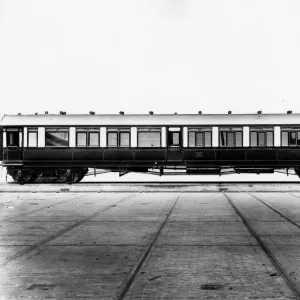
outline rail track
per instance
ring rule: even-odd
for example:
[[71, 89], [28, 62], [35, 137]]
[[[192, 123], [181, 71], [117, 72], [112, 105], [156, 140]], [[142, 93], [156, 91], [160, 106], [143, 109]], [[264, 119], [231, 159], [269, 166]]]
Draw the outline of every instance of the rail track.
[[[277, 258], [273, 253], [268, 244], [264, 241], [248, 219], [241, 211], [230, 197], [225, 193], [223, 193], [229, 203], [236, 213], [242, 220], [244, 224], [250, 233], [256, 240], [267, 256], [271, 262], [278, 272], [278, 275], [282, 276], [297, 298], [300, 299], [300, 287], [285, 269]], [[250, 193], [247, 193], [251, 196], [286, 220], [287, 222], [291, 223], [300, 229], [300, 224], [293, 219], [272, 206], [272, 205], [268, 204], [263, 200], [256, 196]]]

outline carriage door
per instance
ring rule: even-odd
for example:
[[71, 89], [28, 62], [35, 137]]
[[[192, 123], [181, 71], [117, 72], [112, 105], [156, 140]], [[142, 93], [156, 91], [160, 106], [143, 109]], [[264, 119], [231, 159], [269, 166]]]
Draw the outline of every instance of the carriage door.
[[22, 144], [23, 146], [22, 139], [23, 132], [22, 128], [7, 128], [6, 131], [6, 148], [4, 151], [4, 160], [17, 161], [23, 160], [22, 159], [23, 155], [22, 154]]
[[178, 162], [182, 162], [183, 157], [182, 156], [182, 128], [178, 127], [169, 127], [168, 130], [167, 138], [168, 144], [167, 143], [168, 151], [168, 162], [174, 162], [174, 163]]

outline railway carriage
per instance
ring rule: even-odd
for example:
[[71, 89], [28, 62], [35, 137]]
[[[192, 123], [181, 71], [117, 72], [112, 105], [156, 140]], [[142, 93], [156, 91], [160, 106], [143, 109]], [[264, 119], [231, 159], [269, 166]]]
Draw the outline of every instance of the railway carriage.
[[127, 115], [122, 112], [118, 115], [97, 115], [93, 113], [85, 115], [68, 115], [64, 113], [57, 115], [5, 115], [0, 122], [0, 159], [14, 180], [22, 184], [46, 177], [50, 180], [72, 183], [80, 181], [86, 175], [88, 168], [103, 169], [124, 174], [131, 172], [155, 172], [161, 176], [168, 169], [175, 169], [187, 174], [226, 174], [231, 172], [242, 173], [271, 173], [275, 170], [292, 168], [300, 176], [300, 115], [288, 111], [287, 114], [230, 114], [167, 114]]

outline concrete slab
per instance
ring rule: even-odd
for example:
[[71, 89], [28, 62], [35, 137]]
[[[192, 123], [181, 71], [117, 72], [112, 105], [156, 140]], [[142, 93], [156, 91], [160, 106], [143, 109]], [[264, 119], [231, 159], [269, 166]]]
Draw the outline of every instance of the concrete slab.
[[14, 245], [12, 246], [20, 245], [24, 245], [26, 246], [33, 245], [48, 237], [66, 227], [69, 226], [70, 222], [41, 222], [43, 221], [37, 222], [25, 221], [23, 222], [1, 222], [0, 233], [0, 245]]
[[243, 214], [245, 213], [249, 221], [256, 222], [262, 221], [263, 222], [286, 222], [286, 219], [285, 219], [269, 208], [261, 203], [249, 194], [245, 193], [228, 193], [227, 195], [233, 200], [235, 204], [236, 204]]
[[[173, 211], [133, 281], [132, 285], [125, 299], [287, 299], [297, 299], [281, 276], [275, 276], [277, 271], [255, 239], [250, 234], [243, 223], [222, 193], [194, 193], [178, 193], [173, 190], [169, 192], [141, 193], [77, 193], [74, 199], [74, 192], [47, 194], [10, 194], [18, 197], [4, 198], [3, 205], [13, 204], [15, 211], [4, 216], [14, 216], [12, 220], [0, 223], [0, 241], [4, 246], [0, 247], [0, 262], [8, 258], [15, 257], [0, 270], [0, 299], [44, 299], [48, 298], [61, 299], [114, 299], [118, 290], [125, 286], [151, 241], [176, 200], [180, 196]], [[297, 227], [291, 224], [257, 200], [245, 193], [228, 193], [234, 202], [245, 215], [280, 262], [290, 273], [296, 283], [300, 277], [299, 272], [300, 235]], [[29, 252], [22, 246], [12, 246], [26, 243], [27, 247], [47, 238], [52, 235], [52, 239]], [[219, 285], [219, 290], [208, 290], [202, 285], [215, 285]], [[70, 196], [70, 201], [56, 204], [59, 199], [68, 200]], [[295, 209], [297, 201], [291, 204]], [[39, 207], [31, 209], [29, 205]], [[13, 256], [21, 252], [22, 256]], [[55, 204], [48, 208], [48, 203]]]
[[190, 193], [185, 193], [181, 195], [181, 196], [169, 219], [171, 221], [214, 221], [219, 222], [224, 221], [242, 221], [236, 214], [226, 199], [222, 194], [210, 193], [202, 193], [196, 194]]
[[[134, 282], [125, 299], [234, 299], [238, 300], [245, 299], [296, 299], [291, 291], [287, 286], [283, 278], [276, 276], [271, 276], [276, 270], [260, 248], [255, 246], [248, 246], [230, 247], [226, 246], [218, 247], [203, 246], [205, 247], [189, 246], [165, 246], [153, 248], [149, 257], [140, 271], [138, 276]], [[200, 287], [206, 284], [222, 286], [220, 290], [204, 290]]]
[[[15, 246], [9, 245], [7, 246], [0, 246], [0, 265], [4, 263], [8, 258], [23, 250], [27, 248], [26, 246]], [[3, 274], [0, 268], [0, 278]], [[1, 292], [0, 294], [0, 300], [1, 298]], [[1, 291], [1, 286], [0, 289]]]
[[251, 226], [253, 227], [260, 236], [265, 236], [278, 235], [282, 236], [286, 235], [291, 236], [299, 235], [300, 237], [300, 228], [288, 222], [252, 222]]
[[253, 238], [245, 227], [242, 222], [203, 222], [187, 221], [183, 222], [181, 221], [175, 222], [167, 222], [158, 239], [156, 245], [208, 245], [212, 246], [225, 245], [231, 246], [246, 245], [258, 245], [257, 241]]
[[49, 298], [60, 299], [112, 299], [115, 294], [116, 289], [136, 262], [143, 249], [142, 247], [128, 246], [129, 247], [103, 246], [74, 246], [70, 247], [50, 246], [41, 248], [10, 264], [3, 270], [0, 279], [0, 295], [6, 299], [43, 299]]
[[[73, 197], [71, 202], [66, 202], [50, 207], [46, 206], [44, 210], [34, 211], [28, 215], [22, 215], [19, 217], [15, 217], [13, 221], [41, 221], [45, 222], [50, 221], [54, 222], [67, 221], [75, 221], [85, 217], [92, 214], [96, 211], [107, 206], [112, 205], [117, 201], [121, 200], [122, 198], [129, 197], [131, 194], [125, 196], [121, 194], [100, 194], [86, 195], [82, 194], [76, 197]], [[54, 196], [59, 198], [59, 195]]]
[[269, 205], [270, 205], [282, 213], [299, 223], [299, 227], [300, 225], [300, 194], [292, 193], [296, 196], [294, 196], [288, 193], [275, 193], [268, 195], [270, 194], [260, 193], [251, 193], [254, 195]]
[[157, 231], [160, 224], [158, 221], [128, 221], [122, 222], [112, 221], [114, 222], [106, 221], [102, 221], [98, 222], [92, 221], [67, 232], [59, 237], [49, 242], [47, 245], [121, 245], [134, 245], [139, 246], [146, 245], [149, 241], [153, 233]]
[[112, 209], [105, 212], [98, 216], [94, 217], [91, 221], [158, 221], [164, 219], [166, 214], [170, 209], [176, 199], [181, 193], [169, 193], [141, 194], [137, 193], [134, 197], [128, 199]]
[[71, 192], [69, 195], [61, 195], [59, 196], [55, 194], [54, 195], [46, 194], [29, 194], [25, 197], [21, 194], [12, 194], [6, 194], [6, 200], [1, 202], [2, 198], [0, 200], [1, 201], [0, 208], [0, 220], [5, 220], [13, 218], [20, 215], [25, 215], [32, 212], [45, 208], [50, 207], [65, 201], [70, 201], [77, 198], [79, 196]]

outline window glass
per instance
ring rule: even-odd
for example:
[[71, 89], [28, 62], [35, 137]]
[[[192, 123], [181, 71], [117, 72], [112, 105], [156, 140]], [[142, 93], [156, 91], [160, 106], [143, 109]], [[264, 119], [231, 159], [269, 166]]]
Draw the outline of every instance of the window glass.
[[205, 147], [211, 147], [212, 137], [212, 136], [211, 132], [205, 132]]
[[291, 131], [290, 133], [289, 131], [289, 135], [288, 144], [291, 146], [296, 146], [296, 133], [295, 131]]
[[171, 145], [178, 146], [179, 144], [179, 132], [173, 132], [171, 133], [171, 137], [172, 141], [171, 139]]
[[202, 132], [197, 132], [196, 135], [196, 146], [199, 147], [203, 147], [204, 145], [203, 146], [203, 141], [204, 133]]
[[89, 135], [89, 146], [99, 146], [99, 133], [97, 132], [90, 132]]
[[297, 134], [297, 145], [300, 146], [300, 131], [298, 131]]
[[258, 146], [257, 145], [257, 132], [250, 132], [251, 145], [250, 143], [250, 145], [254, 147]]
[[87, 133], [85, 132], [77, 132], [77, 146], [79, 146], [83, 147], [87, 146], [86, 142], [88, 141], [86, 141], [87, 137]]
[[226, 146], [227, 142], [226, 136], [226, 132], [225, 131], [221, 131], [220, 134], [220, 146]]
[[149, 131], [151, 132], [138, 132], [138, 147], [160, 147], [160, 132], [153, 132]]
[[242, 132], [236, 132], [236, 137], [235, 146], [241, 147], [242, 145]]
[[265, 132], [258, 132], [258, 146], [263, 147], [261, 146], [265, 146]]
[[130, 136], [129, 132], [120, 132], [120, 146], [123, 147], [129, 147], [130, 145]]
[[271, 131], [267, 132], [267, 146], [273, 146], [273, 132], [269, 132]]
[[284, 131], [283, 133], [282, 131], [281, 138], [281, 145], [284, 146], [288, 146], [288, 132]]
[[7, 132], [7, 146], [19, 146], [19, 133], [18, 131], [15, 131], [11, 132]]
[[189, 147], [195, 147], [195, 132], [189, 132], [188, 135], [188, 139]]
[[108, 146], [113, 147], [117, 147], [117, 132], [108, 132], [108, 141], [107, 139]]
[[69, 133], [66, 131], [46, 131], [45, 140], [45, 142], [46, 146], [53, 147], [68, 147], [69, 145]]
[[32, 132], [29, 131], [28, 134], [28, 147], [37, 147], [37, 132], [34, 131]]
[[233, 147], [234, 145], [234, 133], [232, 132], [227, 132], [227, 146], [229, 147]]

